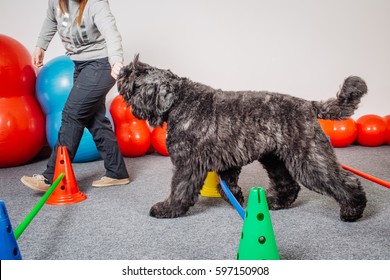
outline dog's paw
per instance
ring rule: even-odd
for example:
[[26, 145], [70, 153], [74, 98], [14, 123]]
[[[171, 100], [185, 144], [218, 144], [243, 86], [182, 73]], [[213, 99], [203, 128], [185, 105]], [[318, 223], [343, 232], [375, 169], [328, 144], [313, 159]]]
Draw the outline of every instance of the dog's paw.
[[266, 198], [269, 210], [276, 210], [285, 209], [290, 207], [291, 203], [281, 203], [280, 199], [277, 198], [273, 196], [269, 195], [267, 195]]
[[358, 207], [354, 208], [350, 207], [342, 207], [340, 210], [340, 219], [345, 222], [353, 222], [359, 219], [363, 216], [364, 206], [362, 207]]
[[149, 211], [150, 216], [157, 218], [173, 218], [177, 217], [182, 216], [187, 212], [188, 208], [187, 209], [183, 209], [179, 206], [174, 206], [165, 201], [157, 203], [151, 207], [150, 212]]

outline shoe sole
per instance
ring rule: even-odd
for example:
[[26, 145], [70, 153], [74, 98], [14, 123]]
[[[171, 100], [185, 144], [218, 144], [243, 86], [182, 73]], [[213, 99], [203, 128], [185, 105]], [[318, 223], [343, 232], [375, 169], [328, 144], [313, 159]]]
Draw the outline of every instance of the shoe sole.
[[126, 185], [130, 183], [130, 180], [128, 179], [117, 179], [119, 180], [115, 180], [115, 182], [109, 183], [104, 183], [106, 184], [100, 183], [101, 184], [97, 183], [93, 183], [92, 186], [93, 187], [100, 188], [105, 187], [109, 187], [122, 185]]
[[45, 187], [45, 189], [44, 189], [37, 187], [34, 186], [30, 184], [26, 181], [25, 181], [22, 176], [21, 181], [22, 183], [29, 188], [36, 191], [42, 192], [46, 192], [49, 188], [50, 186]]

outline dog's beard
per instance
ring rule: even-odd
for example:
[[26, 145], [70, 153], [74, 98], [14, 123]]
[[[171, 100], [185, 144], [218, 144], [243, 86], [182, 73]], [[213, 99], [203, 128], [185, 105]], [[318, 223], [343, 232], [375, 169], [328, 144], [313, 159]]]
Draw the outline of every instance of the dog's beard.
[[123, 97], [127, 102], [128, 104], [131, 99], [132, 94], [133, 96], [133, 88], [132, 90], [133, 84], [130, 84], [128, 81], [124, 82], [123, 79], [121, 80], [118, 79], [117, 85], [118, 91], [119, 94], [123, 96]]

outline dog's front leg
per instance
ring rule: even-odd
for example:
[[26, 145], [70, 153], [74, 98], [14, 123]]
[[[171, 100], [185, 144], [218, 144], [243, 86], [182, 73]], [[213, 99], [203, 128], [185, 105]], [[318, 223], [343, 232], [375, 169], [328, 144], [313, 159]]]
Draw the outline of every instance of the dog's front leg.
[[169, 197], [164, 201], [155, 204], [150, 210], [150, 215], [157, 218], [173, 218], [177, 217], [182, 216], [188, 211], [190, 207], [194, 205], [198, 199], [199, 194], [200, 190], [204, 183], [207, 173], [206, 171], [199, 171], [192, 168], [176, 168], [173, 175], [171, 185], [171, 192]]

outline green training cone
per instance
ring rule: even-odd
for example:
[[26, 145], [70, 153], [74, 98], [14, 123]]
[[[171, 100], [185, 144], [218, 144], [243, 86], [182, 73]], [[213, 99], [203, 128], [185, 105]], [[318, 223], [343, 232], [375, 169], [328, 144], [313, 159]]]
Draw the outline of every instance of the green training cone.
[[268, 203], [267, 203], [264, 189], [259, 187], [254, 187], [250, 190], [241, 237], [237, 255], [237, 260], [278, 260], [280, 259], [269, 212]]

